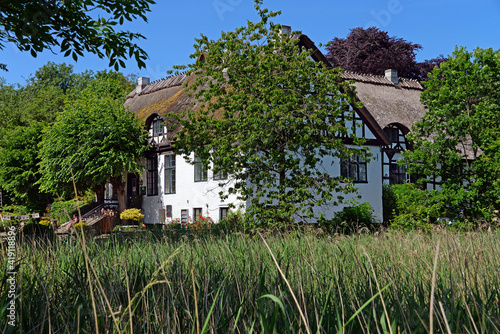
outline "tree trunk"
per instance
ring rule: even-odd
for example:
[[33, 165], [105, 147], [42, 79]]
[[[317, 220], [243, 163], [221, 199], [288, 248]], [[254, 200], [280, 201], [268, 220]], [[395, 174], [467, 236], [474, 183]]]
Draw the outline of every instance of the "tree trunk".
[[116, 177], [111, 178], [111, 183], [113, 187], [113, 192], [118, 201], [118, 215], [123, 212], [126, 208], [125, 187], [125, 181], [124, 183], [123, 178], [121, 175]]

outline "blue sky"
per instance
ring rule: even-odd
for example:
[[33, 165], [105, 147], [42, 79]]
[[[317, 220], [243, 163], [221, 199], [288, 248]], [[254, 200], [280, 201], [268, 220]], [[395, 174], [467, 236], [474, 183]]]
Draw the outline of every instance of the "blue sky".
[[[417, 53], [417, 61], [451, 54], [456, 46], [464, 46], [471, 50], [477, 47], [500, 49], [500, 0], [433, 0], [353, 0], [349, 1], [329, 0], [289, 1], [265, 0], [263, 7], [274, 11], [281, 10], [283, 14], [275, 18], [274, 22], [292, 26], [292, 30], [300, 30], [316, 43], [325, 43], [336, 37], [346, 38], [351, 28], [376, 26], [394, 36], [422, 45], [424, 49]], [[176, 1], [158, 0], [148, 15], [149, 23], [137, 22], [126, 24], [126, 29], [142, 33], [147, 39], [139, 42], [149, 55], [146, 69], [139, 70], [133, 61], [126, 62], [127, 68], [120, 70], [126, 74], [131, 73], [157, 80], [166, 76], [166, 71], [172, 69], [172, 66], [191, 63], [189, 56], [193, 51], [194, 39], [204, 34], [213, 39], [219, 38], [221, 31], [229, 31], [246, 24], [247, 20], [257, 21], [258, 17], [252, 0], [192, 0]], [[0, 77], [4, 77], [7, 83], [17, 83], [22, 84], [40, 67], [49, 61], [73, 64], [75, 72], [81, 72], [88, 69], [96, 71], [106, 69], [108, 62], [91, 54], [79, 59], [76, 63], [70, 58], [65, 58], [47, 51], [33, 58], [27, 53], [18, 51], [12, 44], [6, 44], [4, 49], [0, 51], [0, 63], [7, 63], [9, 72], [0, 72]]]

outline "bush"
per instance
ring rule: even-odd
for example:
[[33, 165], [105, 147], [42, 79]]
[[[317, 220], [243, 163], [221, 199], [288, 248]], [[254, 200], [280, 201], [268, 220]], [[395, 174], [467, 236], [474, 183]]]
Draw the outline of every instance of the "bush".
[[137, 222], [144, 218], [144, 214], [142, 214], [140, 209], [134, 208], [130, 208], [132, 209], [127, 209], [123, 211], [120, 215], [120, 219], [125, 220], [132, 220]]
[[396, 207], [394, 211], [395, 215], [391, 222], [391, 227], [406, 230], [429, 230], [436, 224], [442, 224], [441, 217], [446, 217], [452, 220], [459, 220], [459, 214], [447, 208], [445, 199], [441, 192], [437, 191], [429, 191], [420, 189], [414, 184], [406, 183], [391, 186], [391, 190], [396, 198]]
[[215, 227], [221, 231], [228, 232], [241, 231], [245, 231], [246, 228], [250, 226], [245, 223], [245, 216], [240, 208], [237, 209], [239, 210], [235, 211], [229, 210], [227, 217], [223, 218], [219, 222]]
[[384, 222], [388, 222], [393, 219], [395, 215], [395, 211], [397, 210], [397, 197], [393, 187], [387, 183], [383, 183], [382, 191], [383, 205], [383, 220]]
[[78, 215], [78, 207], [80, 207], [82, 213], [87, 211], [91, 209], [94, 205], [93, 201], [95, 196], [92, 192], [88, 192], [82, 197], [70, 199], [65, 201], [64, 199], [60, 198], [57, 199], [51, 204], [50, 211], [51, 218], [55, 219], [59, 225], [63, 224], [69, 220], [68, 216], [71, 217], [74, 215]]
[[49, 220], [42, 220], [38, 223], [41, 225], [45, 226], [50, 227], [51, 224]]
[[75, 224], [74, 227], [76, 229], [88, 229], [88, 226], [86, 222], [79, 222]]
[[48, 226], [42, 225], [35, 222], [28, 222], [23, 226], [21, 231], [24, 236], [24, 237], [31, 238], [37, 237], [49, 238], [53, 238], [55, 234], [53, 230]]
[[325, 227], [330, 230], [343, 233], [348, 233], [359, 230], [359, 229], [364, 227], [371, 228], [376, 221], [375, 217], [373, 215], [373, 209], [371, 205], [367, 202], [363, 203], [357, 204], [345, 207], [340, 211], [335, 213], [332, 219], [328, 221], [321, 222], [320, 225]]

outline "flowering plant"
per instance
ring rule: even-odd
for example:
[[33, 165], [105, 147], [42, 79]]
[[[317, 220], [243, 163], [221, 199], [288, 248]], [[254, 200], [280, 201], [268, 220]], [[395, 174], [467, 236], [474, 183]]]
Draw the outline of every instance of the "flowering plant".
[[42, 220], [38, 223], [41, 225], [46, 226], [50, 226], [50, 221], [48, 220], [44, 220], [46, 219]]
[[208, 216], [204, 217], [206, 216], [199, 215], [199, 216], [194, 219], [194, 221], [190, 216], [189, 219], [185, 224], [187, 228], [194, 229], [204, 229], [211, 228], [211, 227], [214, 222], [212, 218]]

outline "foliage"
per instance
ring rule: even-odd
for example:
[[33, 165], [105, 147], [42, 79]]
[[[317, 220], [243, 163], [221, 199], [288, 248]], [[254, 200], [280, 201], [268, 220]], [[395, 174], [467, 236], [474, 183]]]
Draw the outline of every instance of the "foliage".
[[100, 58], [109, 57], [109, 67], [114, 66], [116, 70], [120, 67], [125, 67], [124, 59], [134, 57], [139, 67], [145, 67], [146, 52], [133, 41], [144, 38], [141, 34], [122, 30], [115, 30], [116, 26], [122, 25], [126, 21], [132, 21], [139, 18], [147, 22], [145, 14], [150, 11], [150, 5], [154, 4], [154, 0], [129, 0], [117, 1], [95, 0], [79, 0], [67, 1], [57, 0], [35, 1], [30, 0], [16, 1], [2, 2], [0, 9], [0, 49], [4, 48], [6, 42], [14, 43], [20, 51], [29, 51], [33, 57], [44, 50], [59, 51], [66, 56], [71, 55], [75, 61], [86, 52], [94, 53]]
[[51, 218], [56, 220], [59, 225], [70, 220], [73, 215], [78, 216], [78, 207], [82, 211], [86, 207], [90, 205], [94, 200], [94, 196], [92, 192], [87, 192], [84, 197], [78, 198], [73, 198], [69, 200], [65, 200], [62, 198], [58, 198], [51, 204], [50, 209], [50, 214]]
[[246, 222], [245, 215], [241, 208], [236, 209], [238, 210], [229, 210], [227, 216], [219, 221], [216, 227], [221, 230], [227, 232], [245, 231], [248, 226], [247, 226]]
[[92, 72], [74, 74], [72, 65], [56, 64], [49, 62], [36, 71], [35, 75], [27, 80], [27, 85], [23, 87], [0, 85], [0, 95], [2, 102], [0, 109], [0, 183], [9, 202], [23, 204], [36, 211], [44, 208], [53, 196], [40, 190], [36, 181], [40, 178], [38, 150], [38, 145], [42, 138], [43, 129], [54, 121], [56, 115], [63, 110], [65, 100], [69, 100], [80, 94], [81, 90], [95, 77]]
[[415, 184], [405, 183], [407, 184], [391, 185], [390, 190], [396, 198], [396, 206], [394, 210], [394, 215], [390, 223], [391, 228], [407, 230], [421, 230], [428, 231], [438, 226], [461, 231], [470, 230], [475, 226], [472, 222], [463, 218], [463, 211], [454, 209], [456, 208], [450, 206], [442, 192], [435, 190], [429, 191], [418, 188]]
[[45, 226], [50, 227], [50, 221], [48, 220], [42, 220], [38, 223], [41, 225]]
[[58, 114], [56, 120], [52, 126], [45, 129], [40, 147], [40, 169], [42, 176], [40, 180], [41, 189], [47, 192], [69, 194], [73, 192], [73, 177], [79, 192], [110, 182], [119, 200], [120, 212], [125, 209], [123, 173], [127, 171], [134, 172], [139, 172], [141, 168], [139, 160], [147, 148], [146, 136], [141, 122], [137, 120], [134, 114], [128, 112], [123, 106], [124, 96], [122, 74], [110, 73], [102, 73], [83, 91], [78, 99], [69, 102], [62, 113]]
[[77, 230], [81, 230], [83, 229], [84, 231], [88, 230], [88, 226], [86, 222], [77, 222], [74, 226], [75, 229]]
[[38, 151], [37, 146], [40, 141], [43, 127], [42, 123], [35, 123], [29, 127], [24, 127], [20, 126], [9, 130], [5, 130], [5, 136], [0, 141], [0, 181], [2, 188], [10, 193], [10, 197], [13, 202], [21, 203], [27, 206], [28, 211], [36, 211], [44, 209], [50, 201], [52, 196], [39, 190], [36, 184], [40, 176], [37, 166], [40, 160], [38, 156]]
[[335, 213], [333, 219], [330, 221], [324, 222], [320, 224], [328, 229], [334, 230], [337, 232], [348, 233], [359, 230], [360, 228], [367, 227], [371, 227], [371, 225], [375, 223], [375, 218], [373, 215], [373, 209], [369, 202], [360, 203], [352, 203], [352, 205], [344, 207], [342, 210]]
[[383, 211], [383, 222], [386, 222], [391, 221], [395, 214], [395, 210], [397, 209], [397, 198], [394, 191], [394, 188], [390, 185], [384, 182], [382, 185], [382, 189]]
[[391, 227], [409, 230], [428, 230], [432, 228], [432, 224], [436, 223], [438, 218], [442, 217], [446, 217], [446, 209], [439, 192], [435, 191], [430, 192], [425, 190], [420, 189], [414, 184], [407, 183], [389, 186], [396, 200], [396, 206], [394, 212], [394, 218], [391, 222]]
[[46, 236], [53, 237], [54, 233], [50, 226], [40, 224], [36, 222], [27, 222], [22, 228], [22, 232], [24, 236]]
[[416, 52], [422, 49], [422, 45], [409, 42], [401, 38], [394, 37], [390, 37], [387, 32], [381, 30], [375, 27], [365, 28], [358, 27], [351, 30], [350, 34], [345, 39], [336, 37], [332, 40], [326, 48], [328, 52], [326, 56], [335, 66], [339, 66], [348, 71], [378, 75], [384, 75], [385, 70], [389, 69], [393, 69], [397, 70], [400, 77], [416, 79], [425, 79], [427, 74], [436, 65], [447, 59], [442, 56], [419, 63], [416, 60]]
[[123, 211], [120, 215], [120, 219], [125, 220], [130, 220], [137, 221], [137, 222], [144, 218], [144, 214], [142, 214], [140, 209], [134, 208], [130, 208], [132, 209], [127, 209]]
[[[353, 154], [363, 155], [362, 150], [349, 149], [340, 136], [353, 136], [339, 118], [348, 108], [349, 103], [357, 105], [353, 98], [355, 89], [340, 77], [339, 69], [329, 70], [324, 63], [317, 63], [310, 57], [312, 52], [299, 46], [298, 31], [289, 36], [281, 33], [281, 26], [270, 21], [280, 13], [274, 13], [260, 7], [261, 0], [255, 4], [262, 21], [257, 23], [249, 22], [247, 26], [238, 28], [233, 32], [223, 32], [218, 40], [210, 40], [204, 34], [196, 42], [196, 51], [191, 57], [200, 60], [190, 65], [189, 74], [195, 78], [186, 88], [197, 98], [197, 105], [185, 115], [170, 115], [180, 122], [181, 127], [173, 145], [182, 154], [188, 156], [192, 153], [215, 172], [228, 171], [232, 177], [220, 193], [222, 200], [233, 193], [249, 203], [248, 216], [261, 222], [289, 223], [296, 214], [308, 219], [313, 217], [313, 207], [336, 205], [341, 199], [337, 194], [353, 192], [353, 183], [325, 171], [337, 159], [344, 159]], [[352, 138], [355, 144], [361, 144], [364, 140]]]
[[57, 64], [53, 62], [49, 62], [38, 69], [32, 77], [28, 78], [26, 87], [28, 91], [36, 92], [45, 90], [53, 87], [59, 89], [65, 96], [73, 98], [86, 88], [87, 84], [95, 78], [95, 74], [91, 71], [87, 71], [80, 73], [73, 73], [73, 65], [64, 63]]
[[465, 216], [470, 218], [483, 217], [500, 206], [500, 194], [498, 190], [500, 183], [500, 108], [500, 51], [476, 49], [472, 53], [463, 48], [457, 48], [448, 61], [435, 68], [424, 85], [426, 89], [421, 95], [422, 102], [427, 107], [428, 111], [421, 121], [417, 122], [408, 137], [413, 144], [414, 150], [405, 153], [404, 163], [411, 174], [425, 176], [421, 182], [434, 178], [441, 182], [442, 191], [441, 195], [449, 208], [455, 211], [463, 210]]
[[[433, 327], [433, 333], [497, 333], [500, 313], [500, 271], [491, 269], [500, 267], [500, 254], [499, 232], [486, 233], [442, 233], [396, 232], [350, 237], [322, 237], [304, 233], [294, 239], [277, 234], [265, 238], [289, 284], [285, 282], [261, 238], [247, 237], [237, 234], [207, 237], [203, 234], [191, 241], [168, 231], [158, 236], [150, 233], [119, 234], [100, 240], [87, 239], [85, 245], [77, 238], [69, 238], [46, 245], [16, 244], [16, 255], [22, 262], [16, 277], [16, 286], [23, 294], [23, 303], [16, 304], [18, 314], [29, 315], [18, 318], [18, 328], [50, 329], [55, 332], [113, 332], [148, 333], [196, 333], [197, 323], [215, 333], [236, 333], [263, 332], [267, 329], [280, 333], [359, 333], [378, 328], [380, 333], [429, 333]], [[5, 308], [0, 308], [0, 327], [5, 328], [6, 321]], [[435, 298], [434, 318], [430, 320], [430, 295]], [[0, 300], [6, 305], [8, 289], [1, 288]], [[0, 268], [6, 268], [7, 256], [0, 256]], [[0, 254], [6, 254], [7, 243], [0, 245]], [[391, 282], [391, 286], [380, 295], [376, 294]], [[299, 307], [305, 315], [306, 322], [299, 316]], [[297, 297], [298, 307], [294, 302], [292, 292]], [[361, 308], [369, 300], [369, 307]]]

